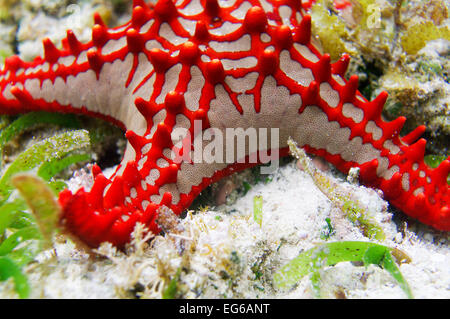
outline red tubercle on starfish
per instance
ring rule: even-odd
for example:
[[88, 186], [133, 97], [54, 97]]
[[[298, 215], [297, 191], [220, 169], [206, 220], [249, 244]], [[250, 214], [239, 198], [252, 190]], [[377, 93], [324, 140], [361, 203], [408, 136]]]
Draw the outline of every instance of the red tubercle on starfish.
[[[334, 7], [338, 10], [342, 10], [352, 6], [352, 5], [351, 1], [347, 0], [334, 0], [333, 3]], [[317, 1], [318, 0], [301, 0], [302, 6], [305, 10], [309, 10]]]
[[[131, 21], [120, 27], [109, 30], [97, 14], [90, 42], [81, 44], [69, 30], [60, 50], [50, 40], [44, 40], [44, 57], [27, 63], [14, 56], [7, 59], [0, 75], [0, 113], [15, 114], [36, 110], [79, 113], [105, 118], [124, 129], [128, 144], [123, 160], [111, 178], [106, 178], [97, 166], [93, 167], [94, 183], [90, 191], [81, 189], [73, 194], [67, 190], [60, 193], [59, 200], [63, 210], [62, 222], [67, 229], [93, 248], [106, 240], [120, 247], [127, 242], [136, 223], [140, 222], [156, 233], [159, 229], [155, 221], [159, 206], [165, 206], [180, 215], [206, 186], [228, 175], [258, 163], [247, 160], [255, 155], [246, 150], [243, 162], [234, 152], [231, 162], [216, 162], [207, 157], [201, 162], [190, 161], [202, 145], [201, 135], [212, 128], [226, 136], [226, 128], [275, 128], [279, 130], [279, 156], [288, 155], [287, 137], [291, 136], [308, 152], [319, 155], [345, 173], [352, 167], [359, 167], [361, 180], [364, 184], [381, 189], [392, 204], [411, 216], [438, 229], [450, 230], [449, 193], [446, 178], [450, 170], [450, 160], [443, 161], [438, 168], [432, 169], [424, 164], [425, 140], [419, 138], [425, 129], [423, 125], [402, 138], [399, 133], [405, 121], [402, 117], [388, 123], [380, 116], [387, 97], [385, 91], [372, 101], [367, 101], [358, 91], [358, 76], [344, 77], [349, 61], [348, 54], [332, 64], [329, 54], [322, 54], [311, 41], [311, 17], [303, 12], [299, 1], [287, 0], [231, 0], [226, 2], [213, 0], [185, 0], [174, 3], [170, 0], [160, 0], [154, 5], [148, 5], [143, 1], [134, 1]], [[181, 149], [186, 153], [177, 154], [186, 161], [180, 161], [172, 153]], [[262, 162], [264, 148], [259, 148], [256, 157]], [[202, 129], [196, 131], [199, 122]], [[173, 135], [181, 130], [181, 136]]]

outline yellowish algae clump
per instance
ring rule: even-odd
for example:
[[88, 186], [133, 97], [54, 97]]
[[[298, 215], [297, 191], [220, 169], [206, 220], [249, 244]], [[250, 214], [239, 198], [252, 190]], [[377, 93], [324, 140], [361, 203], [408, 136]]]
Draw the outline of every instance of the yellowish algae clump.
[[370, 100], [374, 98], [383, 90], [389, 91], [389, 98], [383, 112], [387, 119], [391, 120], [402, 115], [408, 118], [402, 134], [405, 134], [419, 125], [427, 125], [426, 137], [433, 136], [433, 141], [427, 144], [427, 151], [444, 156], [448, 154], [448, 139], [450, 135], [450, 120], [448, 72], [449, 68], [448, 57], [450, 50], [450, 35], [447, 3], [442, 0], [423, 0], [400, 1], [376, 0], [348, 0], [352, 5], [336, 10], [333, 0], [318, 0], [312, 7], [310, 13], [312, 17], [313, 33], [319, 41], [324, 53], [328, 52], [334, 62], [344, 53], [350, 54], [351, 58], [348, 74], [355, 74], [359, 76], [359, 89], [364, 96]]
[[332, 60], [336, 60], [345, 52], [354, 54], [356, 52], [346, 45], [343, 39], [349, 38], [348, 32], [343, 21], [335, 15], [331, 15], [327, 9], [325, 1], [318, 1], [311, 9], [312, 31], [313, 34], [318, 36], [321, 42], [323, 49], [323, 51], [329, 53]]
[[425, 46], [428, 41], [439, 39], [444, 39], [450, 41], [450, 29], [446, 26], [442, 26], [438, 27], [431, 21], [426, 21], [414, 25], [407, 29], [401, 37], [401, 44], [404, 50], [409, 54], [415, 54], [421, 49]]

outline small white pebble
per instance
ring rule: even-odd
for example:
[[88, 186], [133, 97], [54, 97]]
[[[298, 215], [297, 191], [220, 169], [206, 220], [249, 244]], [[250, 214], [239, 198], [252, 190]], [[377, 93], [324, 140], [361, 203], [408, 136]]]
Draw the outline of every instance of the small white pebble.
[[396, 234], [394, 238], [394, 241], [397, 243], [401, 243], [403, 240], [402, 232], [401, 234], [400, 232]]

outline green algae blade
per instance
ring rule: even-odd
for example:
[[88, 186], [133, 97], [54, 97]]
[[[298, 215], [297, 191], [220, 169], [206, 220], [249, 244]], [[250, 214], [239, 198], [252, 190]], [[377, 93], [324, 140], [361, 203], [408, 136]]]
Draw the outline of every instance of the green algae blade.
[[69, 167], [70, 165], [82, 162], [88, 161], [92, 158], [90, 154], [83, 153], [79, 154], [72, 154], [67, 156], [63, 158], [56, 158], [42, 164], [36, 174], [46, 181], [50, 181], [50, 179], [58, 173]]
[[253, 217], [254, 221], [261, 227], [262, 224], [263, 214], [262, 208], [263, 204], [263, 200], [262, 196], [255, 196], [253, 200], [253, 209], [254, 207]]
[[41, 124], [52, 124], [62, 126], [68, 128], [79, 128], [81, 125], [76, 116], [69, 114], [50, 113], [44, 112], [32, 112], [21, 116], [6, 127], [0, 131], [0, 152], [2, 151], [4, 146], [8, 142], [13, 138], [26, 130], [34, 127]]
[[29, 296], [30, 289], [27, 278], [22, 272], [20, 268], [8, 257], [0, 256], [0, 281], [4, 281], [10, 278], [13, 278], [15, 286], [15, 289], [21, 299], [26, 298]]
[[20, 200], [15, 200], [14, 202], [10, 202], [3, 204], [5, 205], [0, 206], [0, 234], [4, 234], [2, 233], [19, 218], [19, 211], [23, 210], [27, 207], [26, 206], [24, 202]]
[[8, 254], [14, 250], [17, 246], [24, 242], [28, 240], [35, 239], [40, 239], [41, 236], [37, 228], [33, 226], [29, 226], [19, 230], [14, 233], [1, 242], [0, 247], [0, 256], [4, 256]]
[[19, 155], [16, 159], [6, 170], [0, 180], [0, 202], [5, 201], [11, 193], [13, 189], [10, 179], [14, 175], [21, 172], [26, 172], [41, 166], [43, 163], [52, 161], [63, 158], [70, 153], [88, 148], [90, 146], [89, 133], [85, 130], [77, 130], [65, 132], [53, 137], [46, 139], [35, 144]]
[[366, 265], [373, 264], [380, 266], [390, 273], [404, 291], [408, 298], [414, 298], [408, 284], [404, 279], [395, 263], [391, 253], [402, 256], [398, 251], [385, 246], [369, 242], [349, 241], [342, 242], [334, 242], [322, 244], [303, 252], [276, 272], [273, 277], [275, 287], [282, 290], [289, 289], [293, 287], [305, 276], [312, 274], [311, 278], [316, 295], [320, 296], [319, 288], [320, 276], [318, 271], [322, 268], [335, 265], [340, 262], [362, 262]]
[[394, 259], [389, 251], [386, 251], [386, 252], [382, 261], [382, 267], [391, 274], [392, 277], [394, 278], [405, 293], [409, 299], [413, 299], [414, 298], [411, 290], [408, 284], [404, 278], [394, 260]]
[[177, 272], [174, 277], [169, 282], [162, 295], [162, 299], [175, 299], [178, 288], [178, 284], [181, 274], [181, 269], [180, 267], [177, 271]]
[[46, 246], [50, 246], [52, 237], [57, 228], [60, 214], [60, 206], [55, 200], [53, 192], [42, 179], [39, 178], [32, 175], [22, 174], [18, 174], [13, 177], [12, 181], [13, 185], [17, 188], [24, 199], [30, 208], [35, 218], [38, 227], [44, 239]]

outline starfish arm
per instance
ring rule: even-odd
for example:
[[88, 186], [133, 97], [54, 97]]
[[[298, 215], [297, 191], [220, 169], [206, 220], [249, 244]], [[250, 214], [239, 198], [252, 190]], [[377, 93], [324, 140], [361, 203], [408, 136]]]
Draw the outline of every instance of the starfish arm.
[[[450, 230], [449, 193], [446, 178], [450, 170], [450, 161], [445, 161], [433, 170], [423, 163], [425, 140], [419, 138], [423, 127], [402, 138], [399, 133], [405, 121], [403, 116], [389, 123], [382, 119], [381, 113], [387, 96], [384, 92], [372, 101], [367, 101], [358, 91], [358, 77], [344, 78], [348, 55], [332, 65], [328, 54], [321, 54], [311, 41], [311, 18], [302, 13], [301, 2], [290, 0], [267, 1], [249, 0], [234, 0], [221, 9], [217, 1], [185, 0], [176, 5], [170, 0], [160, 0], [150, 8], [142, 1], [134, 1], [131, 22], [115, 29], [107, 29], [99, 20], [94, 28], [92, 41], [86, 44], [78, 43], [69, 32], [62, 51], [57, 51], [49, 42], [44, 42], [45, 57], [27, 65], [15, 57], [10, 58], [0, 76], [0, 110], [4, 113], [26, 112], [34, 109], [64, 112], [79, 112], [107, 118], [124, 129], [128, 143], [123, 160], [111, 179], [105, 178], [97, 166], [93, 170], [95, 181], [91, 190], [82, 189], [74, 194], [67, 190], [59, 194], [63, 212], [62, 221], [67, 229], [92, 247], [106, 240], [120, 247], [127, 242], [136, 222], [143, 222], [155, 233], [159, 231], [155, 221], [159, 206], [167, 206], [177, 214], [187, 209], [195, 197], [209, 184], [238, 170], [264, 162], [273, 155], [287, 155], [287, 140], [290, 135], [309, 152], [320, 155], [345, 173], [352, 167], [361, 167], [361, 182], [370, 186], [380, 188], [390, 202], [411, 216], [438, 229]], [[240, 138], [256, 141], [243, 148], [238, 147]]]

